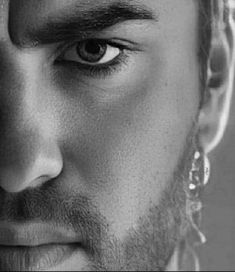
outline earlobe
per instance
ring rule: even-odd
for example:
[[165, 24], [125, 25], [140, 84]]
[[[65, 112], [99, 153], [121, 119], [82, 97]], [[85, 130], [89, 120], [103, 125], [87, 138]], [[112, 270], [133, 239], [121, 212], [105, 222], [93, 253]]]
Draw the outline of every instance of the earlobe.
[[232, 91], [233, 85], [233, 73], [231, 73], [231, 69], [234, 65], [232, 62], [233, 56], [232, 51], [233, 51], [224, 32], [214, 36], [213, 40], [212, 40], [210, 53], [208, 63], [207, 79], [206, 90], [208, 99], [202, 104], [199, 115], [199, 141], [201, 146], [204, 150], [207, 153], [214, 149], [221, 139], [224, 133], [226, 126], [228, 118]]

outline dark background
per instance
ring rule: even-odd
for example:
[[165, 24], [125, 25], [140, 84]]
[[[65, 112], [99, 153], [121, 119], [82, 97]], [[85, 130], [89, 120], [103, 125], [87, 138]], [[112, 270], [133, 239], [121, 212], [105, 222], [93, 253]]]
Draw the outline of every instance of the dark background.
[[224, 270], [229, 271], [235, 271], [235, 92], [234, 92], [231, 111], [230, 118], [226, 132], [222, 141], [213, 152], [209, 156], [211, 163], [211, 178], [203, 197], [204, 205], [203, 214], [202, 229], [208, 239], [206, 244], [198, 248], [201, 262], [201, 269], [209, 271], [220, 271]]

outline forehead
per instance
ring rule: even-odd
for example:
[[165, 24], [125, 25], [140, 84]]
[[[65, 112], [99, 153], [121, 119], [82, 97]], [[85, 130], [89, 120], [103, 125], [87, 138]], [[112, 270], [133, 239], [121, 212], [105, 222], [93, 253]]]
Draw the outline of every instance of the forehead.
[[62, 17], [67, 18], [71, 16], [81, 16], [89, 13], [90, 10], [95, 11], [105, 11], [105, 8], [113, 5], [129, 7], [139, 11], [143, 9], [148, 10], [157, 20], [159, 24], [169, 25], [171, 29], [181, 27], [182, 24], [189, 24], [189, 26], [195, 22], [194, 18], [196, 18], [197, 10], [196, 1], [192, 0], [113, 0], [16, 0], [10, 0], [10, 12], [9, 21], [10, 31], [16, 36], [23, 36], [26, 32], [39, 27], [44, 24], [46, 24], [48, 20], [52, 21]]

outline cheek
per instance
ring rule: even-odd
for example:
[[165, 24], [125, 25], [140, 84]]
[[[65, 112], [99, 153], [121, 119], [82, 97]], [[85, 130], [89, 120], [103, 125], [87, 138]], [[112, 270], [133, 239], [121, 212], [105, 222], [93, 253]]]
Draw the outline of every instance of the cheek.
[[[111, 223], [113, 230], [119, 238], [125, 235], [126, 230], [135, 225], [139, 217], [145, 214], [151, 203], [157, 205], [162, 192], [171, 178], [185, 145], [185, 141], [197, 112], [197, 108], [199, 99], [197, 69], [196, 61], [182, 63], [182, 59], [175, 56], [174, 62], [185, 67], [181, 73], [176, 73], [176, 68], [156, 56], [134, 71], [130, 77], [116, 85], [105, 89], [106, 93], [117, 93], [117, 96], [110, 95], [111, 99], [103, 96], [94, 96], [98, 88], [91, 85], [84, 95], [63, 99], [64, 103], [60, 112], [61, 128], [59, 135], [63, 135], [60, 141], [69, 159], [81, 178], [75, 185], [78, 190], [82, 190], [94, 200], [102, 213]], [[166, 60], [166, 55], [161, 57]]]
[[[155, 74], [150, 73], [150, 77], [142, 86], [139, 81], [136, 90], [140, 86], [139, 92], [128, 99], [113, 112], [107, 121], [107, 129], [105, 133], [107, 137], [105, 146], [109, 168], [111, 172], [104, 191], [102, 192], [100, 200], [106, 199], [103, 203], [103, 208], [115, 222], [115, 227], [119, 230], [120, 235], [126, 233], [123, 231], [136, 223], [138, 218], [146, 213], [150, 205], [157, 205], [162, 192], [168, 183], [173, 178], [173, 173], [184, 150], [187, 137], [191, 129], [197, 114], [199, 97], [198, 80], [197, 76], [191, 77], [190, 74], [182, 76], [171, 71], [165, 72], [171, 68], [163, 66], [166, 69], [160, 69], [162, 72], [155, 70]], [[190, 70], [194, 75], [198, 74], [195, 66], [194, 71]], [[110, 203], [108, 210], [106, 203]], [[170, 72], [175, 75], [169, 76]]]

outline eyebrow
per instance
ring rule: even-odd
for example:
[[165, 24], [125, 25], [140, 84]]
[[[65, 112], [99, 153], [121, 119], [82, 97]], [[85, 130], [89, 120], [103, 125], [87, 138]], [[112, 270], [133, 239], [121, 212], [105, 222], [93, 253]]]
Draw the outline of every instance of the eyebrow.
[[36, 46], [55, 43], [67, 40], [74, 39], [74, 37], [85, 38], [92, 34], [103, 30], [119, 23], [129, 20], [151, 20], [158, 21], [158, 17], [155, 13], [145, 6], [129, 3], [120, 2], [120, 1], [107, 6], [101, 6], [87, 10], [83, 10], [77, 6], [73, 7], [72, 11], [70, 10], [61, 15], [55, 15], [47, 20], [45, 24], [37, 29], [30, 28], [26, 29], [25, 37], [22, 40], [19, 45], [22, 46]]

